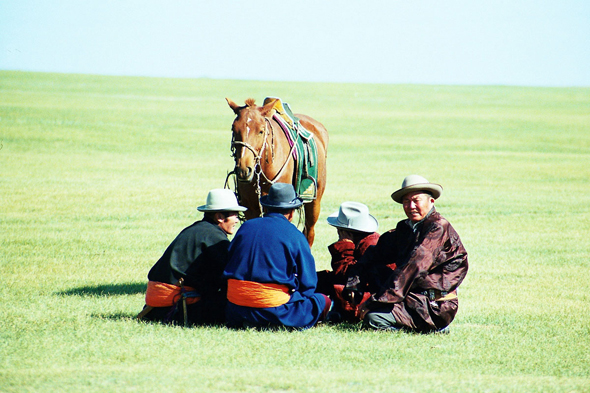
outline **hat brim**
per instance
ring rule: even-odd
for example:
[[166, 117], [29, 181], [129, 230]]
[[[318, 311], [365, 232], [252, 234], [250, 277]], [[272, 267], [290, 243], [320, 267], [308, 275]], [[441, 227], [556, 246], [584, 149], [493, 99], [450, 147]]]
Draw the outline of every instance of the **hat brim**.
[[225, 207], [223, 208], [208, 207], [207, 205], [204, 205], [197, 207], [197, 210], [203, 212], [233, 212], [231, 211], [242, 212], [248, 210], [246, 207], [240, 206]]
[[370, 221], [366, 222], [366, 225], [362, 227], [352, 227], [344, 224], [338, 221], [339, 212], [336, 212], [328, 217], [327, 220], [328, 224], [337, 228], [360, 232], [371, 233], [375, 232], [378, 228], [378, 222], [376, 218], [369, 214], [368, 216]]
[[442, 186], [437, 184], [431, 183], [423, 183], [421, 184], [416, 184], [402, 188], [392, 193], [391, 198], [396, 202], [401, 204], [404, 196], [411, 192], [419, 191], [423, 191], [431, 195], [435, 200], [441, 195], [443, 190]]
[[269, 202], [269, 194], [260, 197], [260, 204], [265, 207], [276, 209], [297, 209], [303, 205], [303, 200], [298, 197], [294, 199], [290, 202], [283, 202], [276, 204]]

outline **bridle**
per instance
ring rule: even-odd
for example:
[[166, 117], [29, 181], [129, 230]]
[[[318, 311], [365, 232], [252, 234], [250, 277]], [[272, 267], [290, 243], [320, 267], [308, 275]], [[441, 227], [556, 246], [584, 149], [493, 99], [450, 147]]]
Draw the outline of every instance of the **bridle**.
[[[254, 156], [255, 163], [253, 170], [255, 176], [259, 179], [261, 173], [264, 177], [267, 182], [270, 182], [271, 186], [274, 182], [267, 178], [265, 174], [262, 171], [260, 164], [263, 152], [268, 144], [269, 126], [268, 128], [269, 120], [265, 117], [265, 134], [263, 144], [258, 152], [253, 146], [246, 142], [242, 141], [235, 141], [235, 135], [232, 135], [232, 139], [231, 146], [232, 156], [236, 164], [238, 160], [237, 153], [237, 146], [242, 146], [246, 148], [251, 151]], [[272, 132], [272, 137], [273, 143], [271, 143], [271, 157], [273, 163], [274, 161], [274, 132]], [[268, 162], [268, 153], [267, 155], [267, 164]], [[272, 131], [272, 126], [270, 128]]]
[[[261, 175], [265, 183], [274, 184], [284, 171], [292, 156], [295, 143], [291, 146], [288, 156], [282, 166], [273, 179], [269, 179], [264, 172], [260, 164], [264, 150], [269, 146], [268, 139], [269, 133], [271, 136], [271, 141], [270, 145], [271, 153], [271, 163], [274, 162], [274, 129], [268, 117], [264, 117], [265, 121], [265, 134], [262, 146], [258, 152], [253, 146], [246, 142], [235, 140], [235, 136], [232, 132], [232, 139], [231, 146], [232, 156], [236, 164], [238, 159], [237, 154], [237, 146], [241, 146], [246, 148], [253, 153], [255, 162], [253, 170], [253, 176], [251, 181], [255, 181], [256, 186], [255, 191], [259, 202], [260, 214], [262, 217], [262, 206], [260, 205], [261, 189]], [[233, 171], [228, 174], [228, 178], [233, 173], [237, 178], [236, 166]], [[269, 163], [268, 158], [268, 151], [266, 157], [266, 162]]]

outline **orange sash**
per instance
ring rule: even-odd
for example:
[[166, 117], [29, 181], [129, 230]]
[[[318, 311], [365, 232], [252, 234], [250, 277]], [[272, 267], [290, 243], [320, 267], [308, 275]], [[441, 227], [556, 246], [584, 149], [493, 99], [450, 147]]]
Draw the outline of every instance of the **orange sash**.
[[290, 291], [288, 287], [284, 285], [271, 283], [260, 283], [249, 281], [229, 279], [227, 297], [231, 303], [241, 306], [257, 308], [277, 307], [286, 303], [290, 300]]
[[[181, 298], [181, 289], [179, 286], [153, 281], [148, 281], [148, 283], [145, 300], [147, 305], [153, 307], [169, 307], [175, 305]], [[188, 304], [193, 304], [200, 300], [200, 297], [187, 297], [186, 302]], [[184, 286], [185, 291], [194, 291], [194, 287]]]

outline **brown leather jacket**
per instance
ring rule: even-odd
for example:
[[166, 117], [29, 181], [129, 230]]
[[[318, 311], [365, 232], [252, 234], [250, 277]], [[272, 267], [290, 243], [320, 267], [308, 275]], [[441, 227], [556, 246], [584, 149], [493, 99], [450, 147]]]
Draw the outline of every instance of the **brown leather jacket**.
[[[364, 258], [349, 270], [347, 289], [358, 290], [368, 285], [373, 295], [367, 302], [367, 306], [370, 310], [391, 308], [394, 316], [399, 324], [413, 330], [426, 331], [444, 328], [454, 319], [458, 306], [458, 299], [441, 301], [437, 300], [441, 295], [455, 290], [462, 282], [468, 271], [467, 253], [457, 233], [448, 221], [433, 208], [424, 220], [413, 228], [409, 220], [400, 221], [395, 229], [382, 235], [377, 245], [366, 252]], [[396, 262], [396, 269], [386, 277], [374, 273], [384, 271], [374, 268]], [[437, 293], [433, 299], [432, 292]]]

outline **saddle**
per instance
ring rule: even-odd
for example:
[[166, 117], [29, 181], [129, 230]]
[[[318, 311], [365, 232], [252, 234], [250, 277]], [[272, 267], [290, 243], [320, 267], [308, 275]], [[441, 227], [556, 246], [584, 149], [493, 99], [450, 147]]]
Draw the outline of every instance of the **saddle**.
[[286, 136], [292, 151], [293, 158], [295, 163], [295, 171], [293, 177], [293, 185], [295, 190], [299, 196], [305, 202], [310, 202], [316, 199], [317, 195], [317, 179], [318, 173], [317, 160], [317, 145], [312, 133], [304, 128], [287, 103], [283, 103], [279, 98], [273, 97], [267, 97], [264, 101], [264, 105], [272, 100], [276, 99], [273, 109], [272, 117], [281, 127]]

